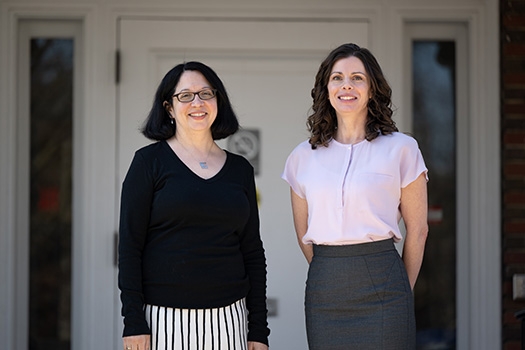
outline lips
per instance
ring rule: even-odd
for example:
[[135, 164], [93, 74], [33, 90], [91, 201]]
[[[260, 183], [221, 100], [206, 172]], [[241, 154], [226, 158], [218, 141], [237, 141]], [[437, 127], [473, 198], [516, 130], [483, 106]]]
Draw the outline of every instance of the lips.
[[347, 101], [355, 100], [358, 99], [354, 96], [340, 96], [338, 97], [340, 100]]
[[203, 117], [207, 115], [207, 113], [203, 112], [195, 112], [193, 113], [189, 113], [189, 116], [194, 118], [198, 118]]

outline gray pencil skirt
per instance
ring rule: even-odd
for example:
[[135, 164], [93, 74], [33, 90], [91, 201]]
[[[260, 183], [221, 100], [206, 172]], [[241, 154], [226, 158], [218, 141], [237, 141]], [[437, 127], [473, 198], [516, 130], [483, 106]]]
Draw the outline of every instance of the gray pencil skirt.
[[391, 239], [382, 241], [352, 245], [338, 246], [314, 245], [314, 256], [309, 268], [305, 297], [305, 308], [307, 337], [310, 350], [347, 350], [352, 349], [367, 350], [378, 350], [382, 349], [403, 350], [415, 349], [415, 321], [413, 297], [405, 267]]

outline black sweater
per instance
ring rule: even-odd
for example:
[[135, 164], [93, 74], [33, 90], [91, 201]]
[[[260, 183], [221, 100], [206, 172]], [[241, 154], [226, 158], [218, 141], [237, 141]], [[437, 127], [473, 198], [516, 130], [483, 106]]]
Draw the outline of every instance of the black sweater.
[[119, 282], [124, 320], [124, 336], [149, 334], [150, 330], [146, 322], [143, 309], [145, 304], [177, 308], [200, 309], [226, 306], [246, 296], [248, 312], [248, 340], [267, 344], [269, 332], [267, 325], [266, 292], [266, 265], [264, 251], [259, 232], [259, 222], [253, 168], [243, 157], [228, 152], [224, 167], [213, 177], [206, 180], [193, 173], [176, 155], [164, 140], [147, 146], [136, 152], [122, 186], [119, 241]]

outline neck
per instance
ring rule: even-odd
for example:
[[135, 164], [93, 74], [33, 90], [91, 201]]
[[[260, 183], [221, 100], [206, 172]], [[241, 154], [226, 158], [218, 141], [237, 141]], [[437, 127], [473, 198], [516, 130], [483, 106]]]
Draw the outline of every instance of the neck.
[[191, 135], [185, 134], [187, 133], [177, 132], [173, 139], [183, 147], [187, 149], [190, 149], [200, 153], [209, 153], [210, 149], [213, 147], [214, 141], [211, 135], [212, 134], [208, 132], [204, 133], [195, 133]]
[[362, 141], [366, 138], [365, 123], [366, 119], [346, 119], [338, 118], [338, 126], [334, 137], [336, 141], [345, 144], [354, 144]]

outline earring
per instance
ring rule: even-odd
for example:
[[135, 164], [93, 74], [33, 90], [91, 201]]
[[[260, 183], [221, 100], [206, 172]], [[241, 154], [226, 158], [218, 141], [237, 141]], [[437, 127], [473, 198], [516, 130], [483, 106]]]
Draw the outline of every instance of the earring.
[[172, 118], [170, 118], [170, 122], [173, 126], [174, 122], [174, 119]]

